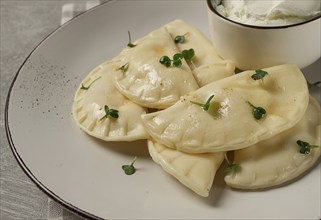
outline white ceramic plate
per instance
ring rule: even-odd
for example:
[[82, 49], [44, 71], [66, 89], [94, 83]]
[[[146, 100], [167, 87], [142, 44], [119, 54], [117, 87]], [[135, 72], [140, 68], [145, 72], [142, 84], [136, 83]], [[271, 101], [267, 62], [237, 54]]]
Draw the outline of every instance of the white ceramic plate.
[[[320, 219], [320, 164], [296, 182], [286, 186], [265, 191], [246, 192], [232, 190], [225, 186], [222, 171], [218, 173], [209, 197], [201, 198], [182, 185], [153, 162], [148, 153], [145, 141], [140, 141], [133, 143], [108, 143], [89, 137], [76, 126], [71, 116], [71, 106], [76, 88], [89, 71], [102, 62], [115, 56], [128, 42], [127, 30], [130, 30], [134, 39], [142, 36], [164, 24], [176, 19], [183, 19], [200, 28], [207, 36], [207, 7], [205, 1], [111, 1], [74, 19], [50, 35], [34, 50], [21, 67], [11, 87], [6, 106], [6, 127], [9, 141], [14, 154], [24, 170], [38, 186], [56, 200], [77, 213], [92, 218], [115, 219], [233, 219], [283, 219]], [[320, 80], [320, 61], [303, 71], [311, 81]], [[134, 156], [139, 156], [136, 165], [138, 171], [132, 176], [125, 175], [120, 167], [124, 164], [130, 163]], [[317, 88], [312, 91], [316, 96], [321, 90]]]

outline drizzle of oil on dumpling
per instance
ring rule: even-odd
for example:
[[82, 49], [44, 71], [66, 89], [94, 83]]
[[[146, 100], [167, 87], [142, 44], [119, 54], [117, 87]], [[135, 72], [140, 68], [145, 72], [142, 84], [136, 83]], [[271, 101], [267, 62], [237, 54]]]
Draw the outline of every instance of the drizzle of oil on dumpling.
[[299, 151], [299, 147], [296, 143], [297, 140], [302, 140], [314, 145], [320, 146], [321, 142], [321, 113], [319, 103], [312, 97], [310, 97], [309, 105], [303, 118], [292, 128], [283, 132], [278, 135], [249, 147], [234, 152], [234, 163], [240, 164], [240, 169], [225, 176], [225, 182], [230, 186], [234, 188], [249, 189], [267, 188], [276, 186], [291, 181], [304, 173], [314, 165], [320, 157], [321, 153], [320, 147], [312, 149], [309, 154], [301, 154]]
[[190, 154], [178, 151], [174, 149], [169, 148], [149, 138], [148, 143], [148, 149], [151, 156], [154, 161], [162, 167], [165, 171], [173, 176], [177, 179], [184, 185], [199, 195], [205, 197], [207, 197], [212, 186], [215, 175], [224, 158], [224, 152], [216, 153], [194, 154]]
[[167, 67], [159, 62], [160, 58], [163, 56], [173, 57], [173, 55], [180, 52], [172, 40], [171, 36], [166, 29], [162, 27], [141, 38], [133, 43], [137, 46], [130, 48], [125, 48], [114, 60], [119, 67], [123, 65], [128, 64], [127, 70], [123, 72], [119, 70], [117, 75], [115, 85], [120, 92], [134, 102], [145, 107], [162, 109], [170, 106], [176, 102], [183, 95], [189, 92], [196, 90], [198, 86], [189, 67], [183, 59], [181, 67]]
[[201, 87], [211, 82], [230, 76], [234, 74], [235, 66], [234, 62], [230, 60], [225, 60], [221, 58], [216, 50], [209, 40], [195, 27], [181, 20], [175, 20], [165, 25], [166, 28], [171, 35], [174, 40], [176, 36], [185, 36], [185, 41], [182, 43], [178, 43], [176, 44], [180, 51], [182, 51], [191, 48], [195, 49], [195, 56], [192, 61], [189, 65], [197, 81], [199, 86]]
[[[297, 66], [289, 64], [285, 64], [265, 69], [269, 74], [261, 81], [256, 81], [251, 78], [255, 71], [246, 71], [211, 83], [199, 89], [184, 96], [174, 105], [164, 110], [148, 114], [142, 116], [147, 132], [157, 141], [169, 147], [177, 149], [184, 152], [195, 153], [214, 152], [234, 150], [244, 148], [275, 135], [294, 126], [303, 116], [309, 101], [309, 95], [306, 81], [304, 76]], [[248, 102], [249, 101], [256, 106], [264, 107], [268, 113], [260, 120], [255, 119], [252, 113], [253, 109]], [[192, 103], [190, 101], [205, 103], [211, 95], [214, 95], [209, 110], [205, 111], [199, 106]]]
[[[114, 62], [108, 61], [97, 67], [89, 73], [81, 83], [84, 86], [90, 86], [88, 90], [82, 89], [80, 85], [76, 92], [72, 108], [73, 116], [78, 126], [88, 134], [97, 138], [108, 141], [131, 141], [140, 139], [144, 139], [148, 137], [141, 120], [141, 115], [146, 113], [146, 109], [132, 102], [122, 95], [118, 91], [114, 86], [114, 77], [115, 73], [114, 66]], [[104, 106], [106, 105], [111, 109], [115, 109], [119, 111], [119, 118], [116, 119], [111, 117], [103, 118], [105, 114]]]

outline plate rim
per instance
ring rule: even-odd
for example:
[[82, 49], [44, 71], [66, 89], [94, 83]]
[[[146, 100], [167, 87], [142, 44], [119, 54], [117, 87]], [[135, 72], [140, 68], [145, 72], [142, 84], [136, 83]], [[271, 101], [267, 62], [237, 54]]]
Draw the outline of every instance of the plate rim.
[[39, 189], [43, 192], [50, 198], [64, 207], [71, 211], [78, 216], [83, 217], [90, 219], [97, 220], [102, 220], [103, 218], [91, 213], [87, 212], [80, 208], [66, 201], [60, 197], [44, 185], [32, 172], [27, 166], [24, 161], [19, 154], [14, 143], [11, 133], [9, 119], [9, 108], [11, 97], [12, 90], [21, 71], [25, 64], [41, 45], [45, 43], [50, 37], [60, 30], [64, 28], [74, 21], [80, 17], [85, 15], [93, 11], [98, 8], [103, 7], [103, 6], [118, 1], [116, 0], [108, 0], [105, 2], [103, 2], [85, 11], [81, 12], [63, 24], [58, 26], [43, 38], [32, 50], [27, 56], [22, 63], [18, 69], [10, 85], [7, 95], [5, 103], [4, 115], [4, 119], [5, 125], [4, 123], [5, 131], [6, 135], [9, 146], [16, 160], [23, 171], [28, 177], [37, 187]]

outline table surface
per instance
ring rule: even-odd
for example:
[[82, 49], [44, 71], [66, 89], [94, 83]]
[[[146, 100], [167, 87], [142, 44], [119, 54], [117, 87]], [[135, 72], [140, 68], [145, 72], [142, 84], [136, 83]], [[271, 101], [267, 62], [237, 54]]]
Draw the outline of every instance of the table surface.
[[19, 68], [30, 53], [42, 40], [63, 23], [74, 16], [104, 1], [94, 0], [88, 1], [84, 0], [76, 1], [52, 0], [26, 0], [22, 1], [10, 0], [0, 0], [0, 21], [1, 25], [0, 42], [1, 48], [0, 53], [1, 61], [0, 65], [1, 71], [1, 146], [0, 150], [1, 154], [0, 179], [0, 219], [6, 220], [13, 219], [19, 220], [24, 219], [74, 220], [85, 219], [72, 213], [50, 198], [35, 185], [24, 172], [19, 165], [13, 155], [8, 143], [5, 132], [4, 114], [6, 98], [12, 81]]

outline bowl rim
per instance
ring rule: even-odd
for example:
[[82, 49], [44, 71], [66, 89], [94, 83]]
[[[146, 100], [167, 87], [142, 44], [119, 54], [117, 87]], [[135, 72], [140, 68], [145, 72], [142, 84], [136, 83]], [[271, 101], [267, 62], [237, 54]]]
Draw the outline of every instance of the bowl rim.
[[262, 26], [246, 24], [242, 23], [229, 19], [225, 17], [219, 13], [217, 11], [214, 7], [212, 3], [213, 0], [205, 0], [207, 1], [207, 5], [208, 7], [211, 11], [213, 13], [222, 19], [228, 22], [230, 22], [236, 25], [254, 29], [283, 29], [287, 28], [300, 26], [314, 21], [320, 19], [321, 21], [321, 14], [315, 17], [305, 21], [293, 24], [276, 26]]

